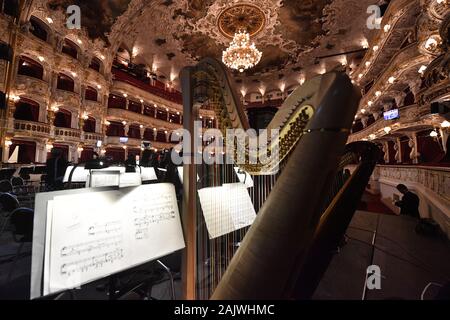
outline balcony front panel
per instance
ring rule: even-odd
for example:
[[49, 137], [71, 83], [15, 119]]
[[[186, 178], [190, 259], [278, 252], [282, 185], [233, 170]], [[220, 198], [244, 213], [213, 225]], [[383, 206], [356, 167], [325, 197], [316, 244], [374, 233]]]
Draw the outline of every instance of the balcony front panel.
[[23, 75], [17, 75], [15, 83], [16, 94], [20, 95], [25, 94], [28, 96], [35, 97], [39, 100], [45, 99], [49, 97], [49, 84], [45, 81], [40, 79], [27, 76]]
[[101, 103], [97, 101], [85, 100], [84, 105], [86, 111], [91, 114], [101, 114], [103, 107], [102, 103]]
[[179, 124], [171, 122], [165, 121], [149, 116], [133, 112], [129, 110], [118, 109], [114, 109], [108, 108], [108, 120], [126, 121], [132, 123], [136, 123], [141, 124], [147, 127], [166, 128], [170, 130], [175, 130], [181, 128], [183, 124]]
[[141, 139], [129, 138], [128, 139], [126, 143], [120, 142], [120, 137], [116, 137], [110, 136], [106, 138], [106, 144], [112, 146], [118, 146], [137, 147], [141, 148]]
[[14, 136], [19, 137], [19, 136], [24, 137], [33, 137], [46, 138], [50, 137], [50, 125], [46, 123], [18, 120], [14, 120], [13, 129]]
[[77, 129], [55, 127], [54, 132], [55, 140], [59, 141], [70, 142], [80, 142], [81, 140], [81, 131]]
[[58, 89], [55, 92], [53, 97], [55, 102], [56, 102], [61, 105], [77, 107], [81, 106], [80, 105], [80, 95], [77, 93]]
[[104, 137], [102, 134], [98, 133], [83, 132], [82, 137], [82, 141], [87, 144], [94, 144], [94, 146], [97, 142], [98, 141], [103, 141]]

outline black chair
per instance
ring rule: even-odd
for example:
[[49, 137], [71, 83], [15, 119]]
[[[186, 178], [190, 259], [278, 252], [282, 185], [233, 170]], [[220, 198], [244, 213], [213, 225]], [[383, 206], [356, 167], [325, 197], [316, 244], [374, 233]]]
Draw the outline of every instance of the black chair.
[[16, 197], [8, 193], [4, 193], [0, 194], [0, 208], [4, 221], [0, 230], [0, 234], [2, 234], [4, 230], [7, 225], [10, 218], [12, 212], [18, 208], [19, 208], [19, 203]]
[[14, 189], [14, 187], [20, 187], [24, 186], [24, 179], [21, 177], [12, 177], [11, 179], [11, 183]]
[[26, 208], [18, 208], [11, 213], [10, 221], [13, 226], [13, 237], [15, 242], [20, 243], [20, 245], [17, 251], [7, 278], [7, 283], [9, 283], [11, 279], [14, 270], [17, 262], [23, 249], [24, 244], [32, 242], [33, 230], [34, 211], [30, 209]]
[[13, 187], [10, 181], [8, 180], [4, 180], [0, 181], [0, 192], [7, 192], [5, 193], [11, 192], [13, 191]]

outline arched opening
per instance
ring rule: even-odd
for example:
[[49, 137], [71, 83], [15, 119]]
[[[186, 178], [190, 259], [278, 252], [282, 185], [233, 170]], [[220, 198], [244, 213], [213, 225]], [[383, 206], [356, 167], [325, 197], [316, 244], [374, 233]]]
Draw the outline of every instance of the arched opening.
[[95, 118], [89, 116], [84, 122], [83, 130], [84, 132], [95, 133], [96, 129], [96, 122]]
[[94, 151], [93, 148], [89, 147], [84, 147], [82, 152], [81, 153], [79, 161], [81, 163], [86, 162], [93, 159], [94, 155]]
[[140, 127], [136, 125], [132, 125], [129, 127], [128, 136], [129, 138], [140, 139], [141, 139], [140, 132]]
[[72, 78], [70, 78], [70, 77], [60, 73], [58, 76], [57, 83], [57, 89], [63, 90], [65, 91], [74, 92], [75, 84]]
[[94, 70], [98, 72], [100, 72], [101, 68], [101, 62], [98, 58], [94, 57], [93, 57], [90, 63], [89, 68]]
[[71, 112], [67, 110], [63, 109], [58, 109], [60, 110], [56, 113], [54, 121], [54, 125], [55, 127], [64, 128], [71, 128]]
[[2, 12], [7, 15], [15, 17], [18, 17], [20, 12], [19, 11], [19, 0], [0, 0], [0, 12]]
[[86, 88], [85, 95], [86, 100], [93, 101], [98, 101], [98, 94], [97, 90], [89, 86]]
[[78, 46], [74, 43], [68, 39], [65, 39], [63, 45], [62, 49], [62, 53], [64, 53], [76, 59], [78, 59]]
[[140, 103], [130, 100], [129, 102], [128, 109], [129, 110], [133, 112], [140, 113], [141, 113], [141, 111], [142, 107]]
[[400, 139], [401, 150], [402, 156], [402, 163], [407, 164], [413, 163], [412, 162], [412, 160], [410, 158], [410, 154], [412, 150], [410, 146], [409, 145], [409, 138], [405, 136]]
[[121, 137], [125, 136], [124, 124], [123, 126], [123, 124], [119, 122], [115, 122], [111, 121], [107, 129], [106, 135], [109, 136], [117, 137]]
[[144, 138], [145, 140], [154, 141], [155, 139], [155, 137], [154, 130], [149, 128], [145, 130], [144, 134]]
[[9, 157], [11, 157], [14, 151], [18, 148], [18, 157], [17, 162], [21, 164], [28, 164], [33, 163], [35, 162], [36, 148], [36, 143], [31, 141], [12, 140], [12, 145], [10, 146], [9, 153]]
[[110, 93], [108, 100], [108, 108], [112, 108], [125, 109], [126, 107], [126, 99], [123, 97], [117, 95], [111, 94]]
[[438, 163], [444, 158], [445, 154], [438, 137], [431, 137], [430, 134], [432, 130], [430, 129], [418, 133], [417, 136], [418, 150], [420, 154], [419, 158], [421, 163]]
[[156, 137], [156, 141], [161, 142], [167, 142], [166, 137], [165, 131], [161, 131], [163, 130], [159, 131], [158, 130]]
[[30, 19], [30, 25], [31, 23], [30, 32], [32, 34], [43, 41], [47, 42], [48, 38], [48, 29], [45, 23], [43, 22], [39, 19], [34, 16], [33, 15]]
[[14, 119], [19, 120], [28, 121], [39, 122], [39, 108], [40, 108], [39, 104], [34, 101], [28, 99], [22, 98], [15, 105]]
[[155, 118], [165, 121], [167, 121], [168, 112], [164, 110], [159, 110], [158, 108], [157, 113], [157, 117]]
[[106, 151], [105, 156], [112, 159], [112, 161], [117, 162], [124, 162], [125, 160], [125, 150], [122, 148], [107, 148]]
[[18, 74], [20, 75], [24, 75], [30, 77], [36, 78], [42, 80], [43, 78], [44, 70], [41, 64], [29, 58], [25, 57], [20, 57], [18, 69]]
[[[52, 149], [55, 149], [60, 151], [62, 159], [63, 159], [67, 160], [69, 157], [69, 148], [67, 145], [55, 144], [54, 144]], [[47, 159], [50, 159], [52, 156], [51, 152], [49, 153], [47, 153]]]

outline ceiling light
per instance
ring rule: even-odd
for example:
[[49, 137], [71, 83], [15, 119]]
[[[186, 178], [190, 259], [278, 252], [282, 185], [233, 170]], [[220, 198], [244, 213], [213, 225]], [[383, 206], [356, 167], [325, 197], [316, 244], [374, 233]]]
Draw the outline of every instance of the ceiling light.
[[446, 120], [442, 122], [441, 125], [442, 128], [449, 128], [450, 126], [450, 122]]
[[256, 48], [254, 43], [250, 43], [250, 35], [244, 31], [240, 31], [235, 34], [233, 39], [228, 48], [223, 52], [222, 59], [223, 63], [232, 69], [238, 70], [242, 72], [247, 69], [251, 68], [258, 64], [262, 57], [262, 53]]
[[427, 68], [427, 66], [423, 65], [419, 68], [418, 72], [421, 74], [423, 74]]
[[438, 134], [436, 130], [432, 130], [434, 131], [431, 131], [430, 136], [431, 137], [436, 138], [434, 137], [438, 137]]
[[79, 39], [77, 39], [78, 44], [82, 44], [82, 41]]
[[374, 94], [378, 97], [381, 96], [381, 91], [378, 91]]
[[105, 56], [103, 55], [102, 55], [99, 57], [103, 60], [105, 60]]
[[373, 102], [372, 101], [368, 101], [368, 105], [369, 107], [373, 105]]
[[425, 43], [425, 48], [428, 49], [432, 49], [436, 47], [438, 43], [435, 39], [430, 37]]
[[376, 135], [375, 134], [371, 134], [370, 136], [369, 134], [369, 139], [372, 140], [376, 139]]
[[387, 32], [390, 30], [391, 26], [388, 24], [387, 23], [384, 27], [384, 31]]
[[125, 93], [124, 92], [123, 97], [127, 98], [125, 97], [127, 97], [129, 96]]
[[77, 74], [75, 72], [71, 72], [71, 73], [73, 77], [77, 77]]
[[46, 19], [49, 24], [53, 24], [53, 19], [49, 17], [46, 18]]
[[379, 48], [379, 46], [377, 45], [373, 47], [373, 51], [375, 51], [376, 52]]
[[39, 61], [43, 62], [45, 60], [44, 57], [40, 56], [38, 57]]
[[366, 113], [366, 109], [361, 109], [361, 113], [363, 114]]
[[125, 125], [128, 123], [126, 121], [122, 121], [122, 124]]
[[140, 99], [140, 103], [144, 103], [144, 100], [142, 99]]
[[97, 85], [97, 88], [100, 89], [103, 87], [101, 85]]
[[395, 82], [396, 78], [392, 76], [392, 77], [389, 78], [388, 81], [391, 85], [392, 84]]
[[370, 66], [371, 62], [369, 61], [368, 61], [365, 63], [366, 67]]
[[361, 79], [363, 76], [363, 74], [359, 74], [358, 77]]
[[140, 125], [140, 128], [143, 129], [145, 127], [142, 125]]
[[391, 127], [385, 127], [384, 130], [386, 133], [387, 134], [388, 134], [392, 131]]

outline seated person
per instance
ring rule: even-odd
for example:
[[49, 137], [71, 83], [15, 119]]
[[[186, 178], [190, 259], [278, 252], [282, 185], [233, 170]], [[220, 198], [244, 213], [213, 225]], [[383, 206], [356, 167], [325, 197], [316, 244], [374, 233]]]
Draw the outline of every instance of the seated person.
[[59, 190], [63, 189], [63, 180], [68, 164], [67, 160], [65, 158], [62, 153], [60, 149], [53, 148], [51, 152], [51, 157], [47, 160], [46, 164], [47, 168], [47, 173], [46, 180], [49, 190]]
[[402, 215], [406, 215], [411, 216], [415, 218], [420, 218], [419, 209], [420, 200], [418, 196], [409, 190], [405, 185], [401, 184], [400, 183], [397, 187], [397, 188], [403, 195], [402, 200], [395, 203], [396, 206], [400, 207], [401, 211], [400, 214]]

